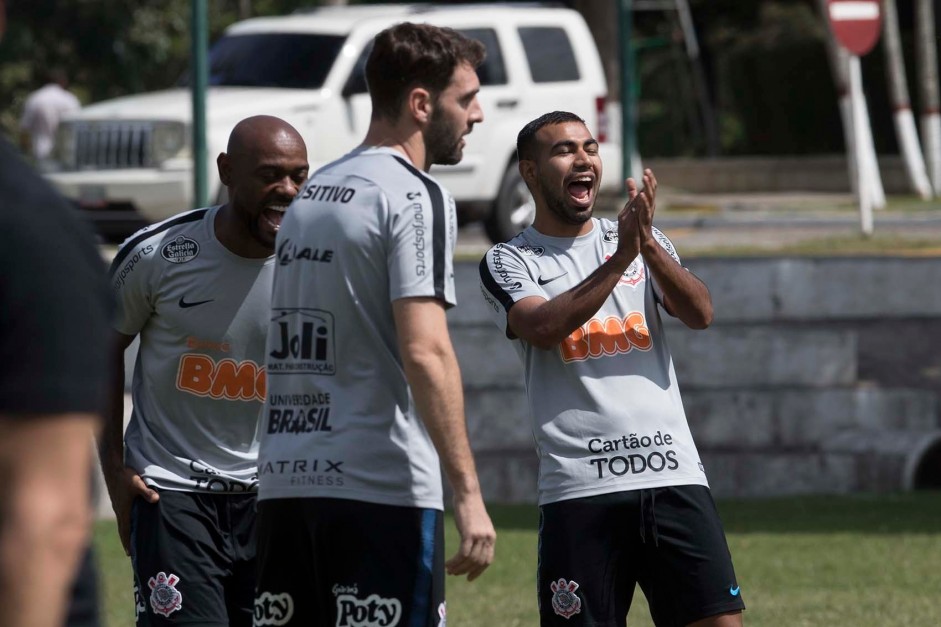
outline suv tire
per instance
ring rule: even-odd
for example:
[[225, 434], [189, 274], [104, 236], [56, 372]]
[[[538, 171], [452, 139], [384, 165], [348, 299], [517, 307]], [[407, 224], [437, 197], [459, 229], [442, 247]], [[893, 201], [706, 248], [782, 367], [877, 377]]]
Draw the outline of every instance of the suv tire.
[[497, 197], [493, 204], [493, 208], [489, 216], [484, 223], [486, 233], [493, 243], [501, 243], [507, 241], [532, 224], [535, 217], [535, 205], [527, 186], [519, 172], [517, 163], [513, 161], [509, 165], [503, 176]]

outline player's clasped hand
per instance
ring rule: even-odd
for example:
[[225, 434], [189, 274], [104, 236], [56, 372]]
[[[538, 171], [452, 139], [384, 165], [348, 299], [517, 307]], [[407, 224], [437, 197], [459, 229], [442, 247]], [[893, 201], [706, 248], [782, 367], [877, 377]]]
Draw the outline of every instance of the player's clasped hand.
[[652, 236], [652, 228], [657, 182], [652, 170], [646, 169], [643, 175], [643, 187], [638, 189], [636, 181], [632, 178], [626, 179], [626, 186], [628, 193], [628, 200], [618, 215], [618, 221], [619, 241], [618, 250], [632, 259], [640, 252], [642, 242], [649, 240]]
[[482, 574], [493, 561], [495, 548], [496, 532], [479, 494], [475, 497], [454, 500], [454, 511], [455, 523], [461, 538], [461, 542], [458, 552], [444, 564], [448, 575], [467, 575], [468, 581], [473, 581]]

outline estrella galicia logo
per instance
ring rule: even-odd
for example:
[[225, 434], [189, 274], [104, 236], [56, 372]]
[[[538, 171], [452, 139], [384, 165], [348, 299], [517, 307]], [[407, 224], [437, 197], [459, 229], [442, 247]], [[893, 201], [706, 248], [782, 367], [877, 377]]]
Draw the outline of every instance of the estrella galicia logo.
[[199, 252], [199, 245], [195, 240], [182, 236], [178, 236], [163, 246], [161, 250], [162, 257], [171, 263], [180, 264], [188, 262], [197, 257]]
[[607, 243], [618, 243], [619, 239], [618, 233], [616, 229], [608, 229], [603, 235], [603, 241]]
[[545, 251], [545, 248], [541, 246], [532, 246], [524, 245], [517, 248], [520, 253], [525, 255], [539, 257], [543, 255]]
[[323, 310], [310, 308], [284, 308], [274, 307], [269, 333], [269, 351], [268, 375], [295, 374], [334, 375], [336, 371], [334, 344], [334, 318], [332, 313]]

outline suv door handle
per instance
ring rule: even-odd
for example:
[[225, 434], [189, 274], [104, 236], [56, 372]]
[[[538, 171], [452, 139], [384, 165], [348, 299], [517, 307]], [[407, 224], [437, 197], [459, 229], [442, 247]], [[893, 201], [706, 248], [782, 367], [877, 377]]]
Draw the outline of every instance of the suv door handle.
[[495, 103], [497, 108], [515, 108], [519, 103], [518, 99], [506, 99], [504, 100], [499, 100]]

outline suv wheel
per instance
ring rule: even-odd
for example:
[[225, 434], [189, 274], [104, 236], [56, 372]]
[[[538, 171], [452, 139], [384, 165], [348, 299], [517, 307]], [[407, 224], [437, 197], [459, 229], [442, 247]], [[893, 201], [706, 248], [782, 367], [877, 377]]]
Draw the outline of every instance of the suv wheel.
[[487, 235], [495, 243], [505, 242], [532, 224], [535, 217], [535, 204], [525, 182], [519, 173], [517, 165], [514, 161], [509, 166], [505, 172], [490, 216], [486, 219], [484, 224]]

